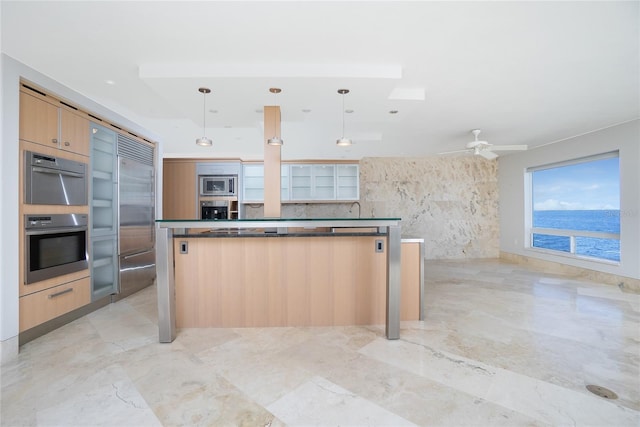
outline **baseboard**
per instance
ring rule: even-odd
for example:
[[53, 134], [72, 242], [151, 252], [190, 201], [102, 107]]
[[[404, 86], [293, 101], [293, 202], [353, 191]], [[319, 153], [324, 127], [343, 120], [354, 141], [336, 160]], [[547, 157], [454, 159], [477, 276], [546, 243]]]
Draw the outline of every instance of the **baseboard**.
[[526, 265], [552, 273], [560, 274], [610, 285], [617, 286], [625, 292], [636, 293], [640, 294], [640, 280], [636, 279], [612, 274], [559, 263], [501, 251], [500, 258], [504, 260], [518, 264]]

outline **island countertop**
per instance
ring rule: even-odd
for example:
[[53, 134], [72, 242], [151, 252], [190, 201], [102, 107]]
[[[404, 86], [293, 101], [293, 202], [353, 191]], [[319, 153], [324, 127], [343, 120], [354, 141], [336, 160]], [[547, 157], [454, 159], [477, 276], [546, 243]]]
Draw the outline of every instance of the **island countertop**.
[[172, 219], [167, 220], [161, 219], [156, 221], [159, 228], [175, 228], [235, 229], [268, 228], [282, 229], [291, 227], [314, 228], [326, 227], [333, 228], [341, 228], [352, 227], [356, 228], [369, 227], [377, 227], [398, 226], [401, 220], [400, 218], [261, 218], [259, 219], [215, 220], [182, 219], [178, 220]]

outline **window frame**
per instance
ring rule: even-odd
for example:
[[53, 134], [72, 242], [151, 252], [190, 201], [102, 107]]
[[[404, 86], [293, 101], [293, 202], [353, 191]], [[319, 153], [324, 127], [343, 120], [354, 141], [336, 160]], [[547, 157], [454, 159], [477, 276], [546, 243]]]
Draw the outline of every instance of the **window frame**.
[[[619, 234], [614, 233], [598, 232], [581, 230], [563, 229], [553, 229], [533, 227], [533, 216], [534, 208], [533, 173], [535, 172], [597, 161], [614, 158], [620, 158], [618, 150], [568, 160], [529, 167], [525, 169], [524, 178], [525, 187], [524, 234], [524, 246], [525, 250], [530, 251], [575, 259], [584, 260], [617, 266], [621, 264], [622, 256], [622, 251], [621, 247], [619, 261], [585, 255], [575, 253], [576, 249], [575, 239], [580, 237], [595, 238], [612, 239], [620, 241], [620, 237], [622, 233], [622, 227]], [[558, 250], [533, 246], [533, 242], [534, 234], [540, 234], [556, 236], [569, 237], [570, 241], [570, 248], [569, 252]], [[622, 183], [620, 179], [619, 186], [620, 189]], [[620, 191], [620, 197], [622, 197], [622, 192]]]

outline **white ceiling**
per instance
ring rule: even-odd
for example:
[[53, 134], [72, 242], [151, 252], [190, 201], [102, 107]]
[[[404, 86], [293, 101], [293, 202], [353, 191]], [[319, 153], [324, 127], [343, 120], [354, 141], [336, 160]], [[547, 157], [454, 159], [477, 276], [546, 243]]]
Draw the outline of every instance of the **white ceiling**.
[[[162, 138], [166, 157], [237, 157], [256, 160], [263, 156], [262, 114], [258, 112], [265, 104], [282, 106], [283, 159], [358, 158], [369, 156], [422, 156], [461, 148], [472, 139], [471, 128], [482, 128], [482, 138], [494, 144], [526, 144], [533, 147], [640, 117], [640, 11], [638, 2], [248, 2], [112, 2], [2, 1], [2, 52], [30, 66], [154, 132]], [[202, 135], [203, 98], [197, 89], [203, 85], [213, 90], [207, 97], [207, 122], [206, 135], [214, 140], [213, 148], [197, 147], [194, 141]], [[339, 88], [350, 88], [344, 107], [355, 111], [345, 115], [345, 135], [356, 142], [352, 147], [336, 147], [335, 140], [341, 136], [342, 101]], [[268, 87], [281, 87], [283, 92], [274, 98]]]

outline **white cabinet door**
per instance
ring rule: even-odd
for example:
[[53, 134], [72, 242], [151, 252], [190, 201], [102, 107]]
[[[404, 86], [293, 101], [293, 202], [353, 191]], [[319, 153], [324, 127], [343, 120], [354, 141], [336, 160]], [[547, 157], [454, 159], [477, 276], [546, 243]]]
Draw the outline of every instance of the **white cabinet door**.
[[243, 167], [243, 202], [264, 202], [264, 164], [245, 164]]
[[285, 164], [281, 166], [281, 201], [286, 201], [290, 200], [290, 194], [289, 171], [289, 165]]
[[291, 200], [312, 200], [312, 165], [295, 165], [291, 164], [290, 168]]
[[337, 200], [359, 200], [359, 166], [356, 164], [339, 164], [337, 167]]
[[336, 186], [335, 165], [331, 164], [317, 164], [312, 167], [313, 182], [312, 199], [315, 200], [336, 200]]

